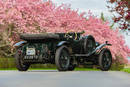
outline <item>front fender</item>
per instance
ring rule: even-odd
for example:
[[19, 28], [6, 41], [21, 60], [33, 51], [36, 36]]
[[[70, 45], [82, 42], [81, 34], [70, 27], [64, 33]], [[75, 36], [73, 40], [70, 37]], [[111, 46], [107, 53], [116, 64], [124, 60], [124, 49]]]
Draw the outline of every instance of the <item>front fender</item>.
[[21, 41], [19, 42], [15, 44], [14, 43], [14, 47], [18, 47], [25, 43], [27, 43], [27, 41]]
[[63, 45], [69, 45], [70, 43], [66, 41], [62, 41], [58, 43], [57, 46], [58, 47], [62, 46]]
[[104, 44], [102, 44], [97, 47], [96, 48], [92, 53], [93, 53], [97, 52], [95, 53], [99, 54], [103, 47], [107, 46], [111, 46], [111, 44], [108, 44], [107, 42]]

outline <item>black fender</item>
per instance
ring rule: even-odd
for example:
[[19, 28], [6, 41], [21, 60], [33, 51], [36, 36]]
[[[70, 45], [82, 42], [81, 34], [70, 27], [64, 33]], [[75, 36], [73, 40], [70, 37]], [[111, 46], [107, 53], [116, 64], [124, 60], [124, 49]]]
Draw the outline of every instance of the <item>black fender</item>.
[[19, 47], [28, 42], [26, 41], [21, 41], [19, 42], [15, 44], [14, 43], [14, 47]]
[[105, 46], [112, 46], [112, 44], [109, 44], [107, 40], [104, 44], [101, 44], [98, 46], [96, 48], [92, 53], [95, 53], [96, 51], [96, 54], [99, 54]]
[[56, 48], [57, 46], [57, 49], [60, 47], [64, 45], [67, 46], [69, 53], [72, 54], [72, 49], [70, 45], [71, 45], [70, 42], [66, 41], [61, 41], [57, 44]]
[[60, 47], [64, 45], [69, 46], [71, 44], [69, 42], [65, 41], [60, 41], [57, 45], [57, 47]]

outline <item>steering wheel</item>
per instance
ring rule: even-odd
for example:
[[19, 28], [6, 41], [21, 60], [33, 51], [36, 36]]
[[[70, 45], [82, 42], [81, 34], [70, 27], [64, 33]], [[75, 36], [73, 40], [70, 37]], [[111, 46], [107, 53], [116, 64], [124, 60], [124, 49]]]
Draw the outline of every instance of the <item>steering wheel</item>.
[[[65, 37], [68, 38], [73, 38], [73, 35], [69, 33], [72, 33], [74, 31], [68, 31], [65, 33]], [[75, 38], [74, 37], [75, 41], [77, 38], [77, 34], [78, 33], [74, 32], [75, 36], [74, 34]]]

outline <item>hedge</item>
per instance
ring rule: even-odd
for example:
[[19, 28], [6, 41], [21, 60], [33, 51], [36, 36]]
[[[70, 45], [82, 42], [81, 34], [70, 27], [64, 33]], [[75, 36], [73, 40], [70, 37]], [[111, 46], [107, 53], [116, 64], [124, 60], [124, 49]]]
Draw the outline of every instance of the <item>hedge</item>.
[[[16, 68], [15, 59], [13, 58], [0, 58], [0, 68], [3, 69], [12, 68]], [[35, 64], [31, 65], [31, 68], [55, 68], [55, 65], [53, 64]]]

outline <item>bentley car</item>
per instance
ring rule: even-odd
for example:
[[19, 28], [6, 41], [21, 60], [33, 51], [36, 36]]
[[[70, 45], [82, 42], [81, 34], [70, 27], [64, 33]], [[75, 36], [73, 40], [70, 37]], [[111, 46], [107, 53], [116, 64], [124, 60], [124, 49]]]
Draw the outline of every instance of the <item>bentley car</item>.
[[106, 47], [108, 46], [112, 46], [107, 41], [101, 44], [101, 43], [95, 41], [94, 37], [91, 35], [82, 36], [83, 32], [68, 32], [66, 33], [50, 33], [32, 34], [20, 34], [20, 39], [23, 40], [19, 42], [14, 45], [16, 48], [17, 49], [15, 57], [16, 61], [16, 66], [19, 71], [27, 71], [29, 68], [31, 64], [47, 64], [47, 63], [51, 64], [55, 64], [58, 70], [61, 71], [70, 71], [74, 70], [77, 65], [84, 65], [88, 63], [86, 62], [90, 62], [93, 65], [97, 65], [102, 71], [106, 71], [110, 69], [112, 62], [112, 56], [110, 50]]

